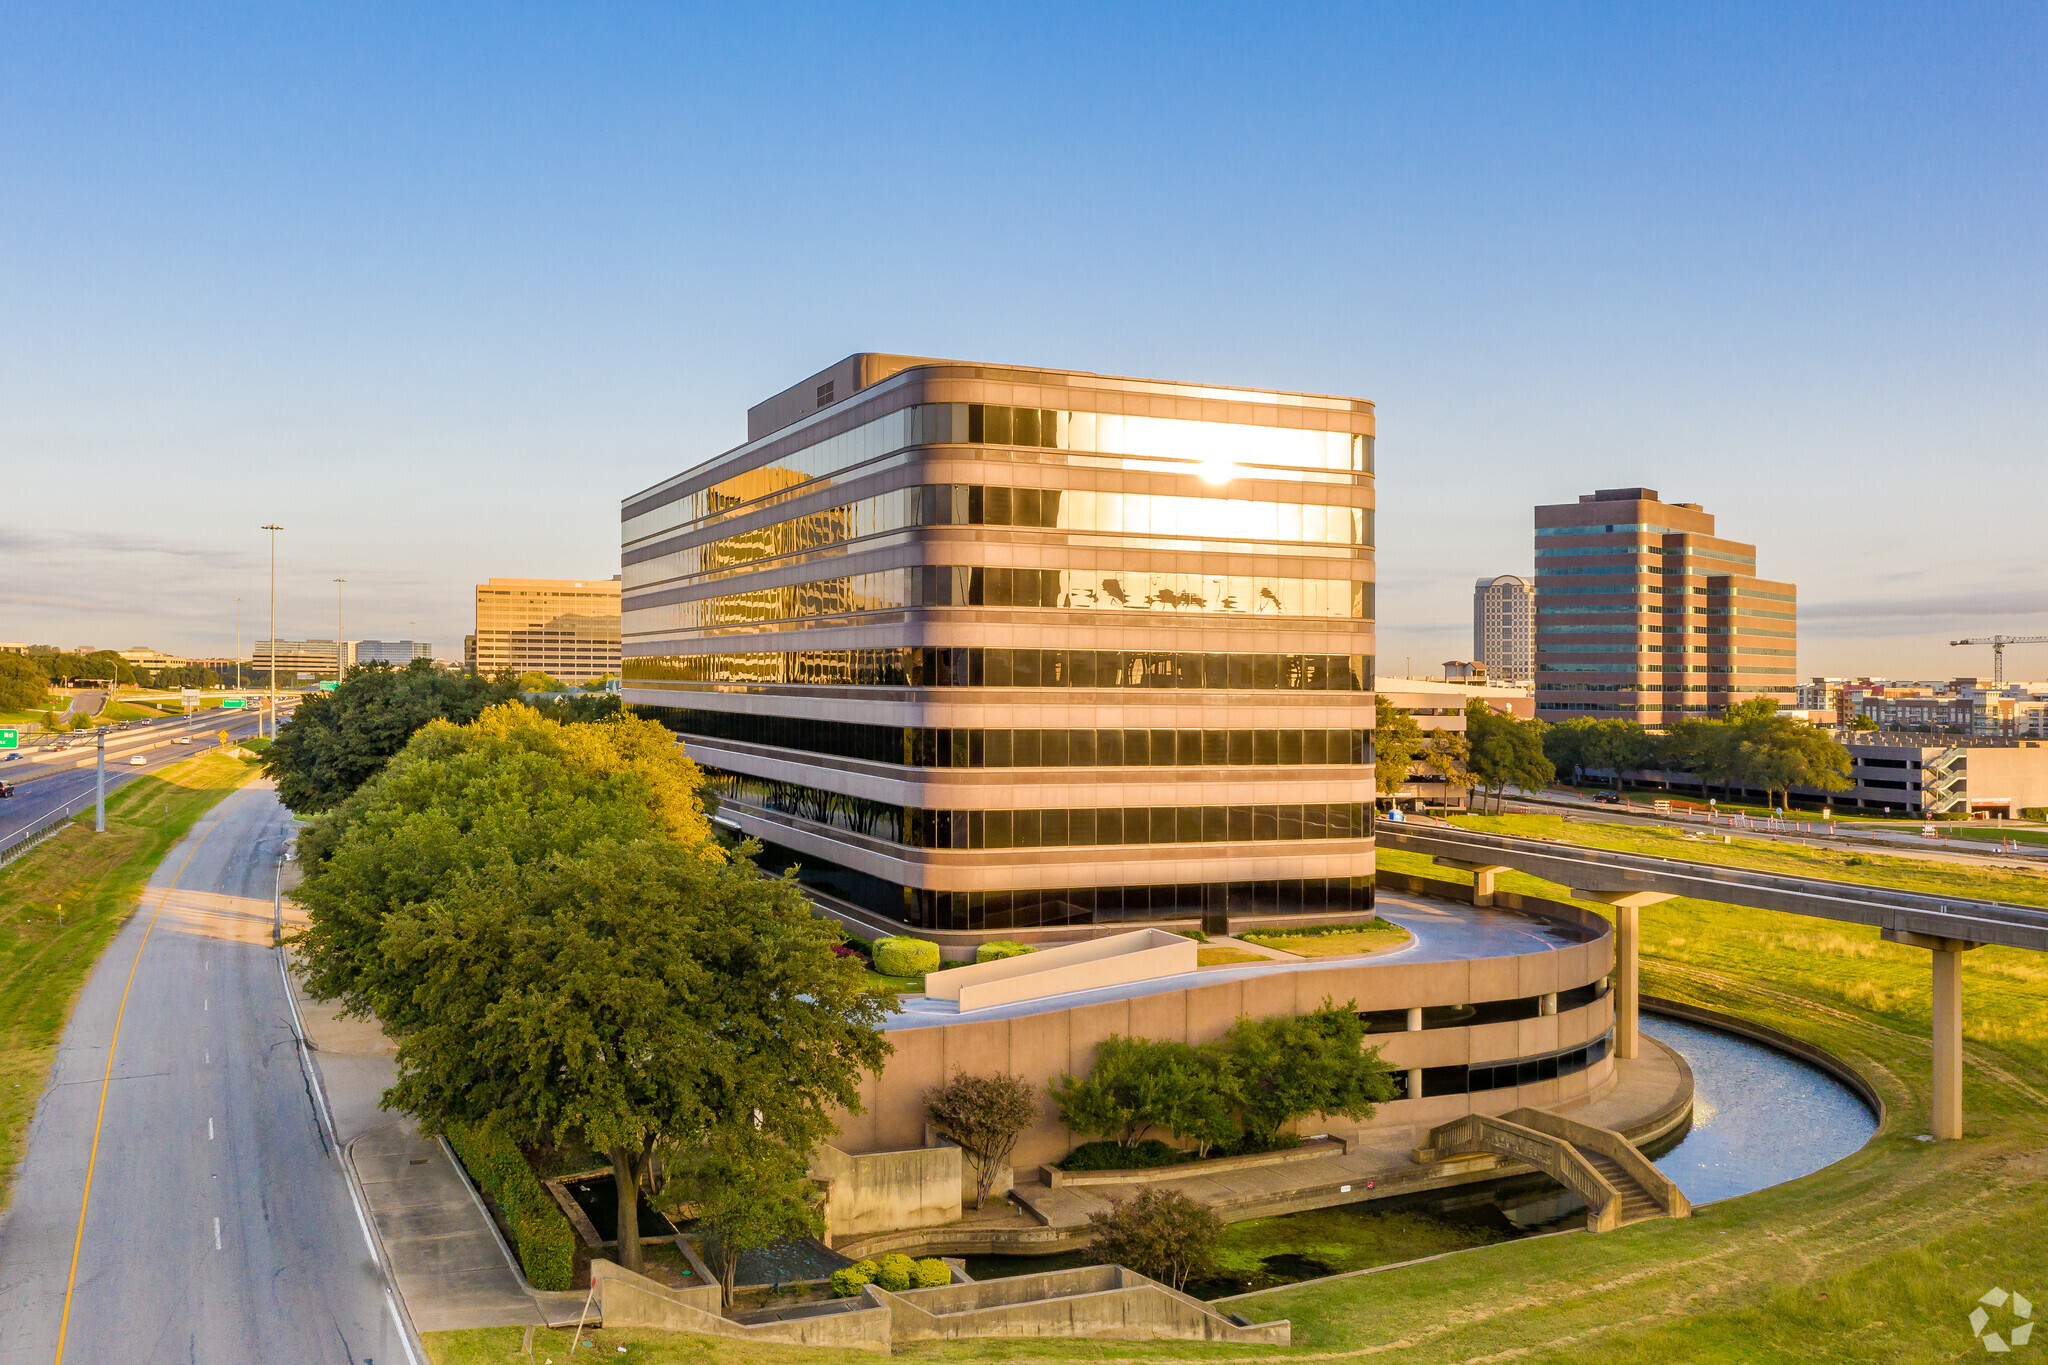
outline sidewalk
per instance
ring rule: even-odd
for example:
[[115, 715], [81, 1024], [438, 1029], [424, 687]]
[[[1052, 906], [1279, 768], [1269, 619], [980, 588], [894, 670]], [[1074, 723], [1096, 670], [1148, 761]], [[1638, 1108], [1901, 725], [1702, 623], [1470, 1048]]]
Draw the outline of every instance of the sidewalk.
[[308, 999], [293, 973], [290, 985], [329, 1105], [334, 1131], [368, 1206], [367, 1211], [414, 1327], [421, 1332], [508, 1325], [543, 1325], [562, 1316], [557, 1299], [572, 1298], [580, 1305], [584, 1295], [535, 1295], [515, 1271], [488, 1215], [440, 1142], [421, 1138], [413, 1120], [378, 1109], [378, 1097], [396, 1079], [394, 1047], [375, 1022], [340, 1019], [334, 1007]]

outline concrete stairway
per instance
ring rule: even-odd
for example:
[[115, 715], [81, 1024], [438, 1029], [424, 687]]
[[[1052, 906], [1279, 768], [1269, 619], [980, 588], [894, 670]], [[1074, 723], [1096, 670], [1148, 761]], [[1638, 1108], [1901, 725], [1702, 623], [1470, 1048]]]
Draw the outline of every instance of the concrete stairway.
[[1620, 1200], [1617, 1223], [1621, 1224], [1666, 1216], [1666, 1208], [1619, 1161], [1582, 1145], [1574, 1144], [1577, 1150], [1616, 1191]]

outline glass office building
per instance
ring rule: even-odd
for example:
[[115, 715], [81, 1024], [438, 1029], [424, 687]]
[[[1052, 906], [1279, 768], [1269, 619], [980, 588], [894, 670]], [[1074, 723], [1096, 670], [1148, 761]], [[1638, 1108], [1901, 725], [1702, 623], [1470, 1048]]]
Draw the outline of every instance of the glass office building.
[[621, 585], [619, 579], [584, 581], [493, 578], [475, 588], [475, 634], [465, 639], [465, 667], [488, 678], [505, 671], [518, 674], [536, 670], [570, 686], [620, 675]]
[[767, 866], [797, 864], [812, 889], [878, 926], [997, 932], [1068, 924], [1365, 911], [1372, 905], [1373, 405], [1355, 400], [862, 353], [752, 408], [746, 442], [622, 503], [624, 699], [678, 731], [722, 798], [721, 815], [768, 845]]

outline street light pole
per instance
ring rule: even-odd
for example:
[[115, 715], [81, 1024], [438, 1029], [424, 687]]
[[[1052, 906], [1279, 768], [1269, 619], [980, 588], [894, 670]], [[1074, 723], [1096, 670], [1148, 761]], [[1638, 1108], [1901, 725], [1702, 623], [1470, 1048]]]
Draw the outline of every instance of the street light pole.
[[338, 685], [344, 673], [343, 610], [342, 604], [343, 592], [342, 587], [348, 580], [338, 577], [332, 580], [337, 584], [337, 634], [336, 638], [337, 666], [336, 679]]
[[102, 833], [106, 832], [105, 815], [105, 732], [104, 728], [97, 728], [96, 734], [95, 823], [95, 833]]
[[236, 649], [235, 672], [235, 687], [239, 691], [242, 685], [241, 662], [240, 658], [241, 638], [241, 607], [243, 600], [237, 596], [234, 600], [236, 607]]
[[269, 737], [274, 739], [276, 734], [276, 681], [275, 677], [276, 659], [275, 594], [275, 534], [285, 528], [275, 524], [267, 524], [261, 528], [271, 533], [270, 540], [269, 636], [270, 652], [268, 676], [268, 715]]

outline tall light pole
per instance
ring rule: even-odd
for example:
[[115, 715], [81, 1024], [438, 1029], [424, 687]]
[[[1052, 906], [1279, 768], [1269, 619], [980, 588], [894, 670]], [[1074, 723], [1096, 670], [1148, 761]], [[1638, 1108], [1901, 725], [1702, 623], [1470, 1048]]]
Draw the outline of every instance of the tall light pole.
[[337, 661], [337, 670], [336, 679], [338, 685], [343, 675], [344, 661], [342, 587], [348, 580], [338, 577], [332, 580], [337, 584], [337, 634], [336, 639]]
[[242, 685], [241, 662], [240, 658], [241, 640], [241, 607], [243, 600], [238, 597], [233, 600], [236, 606], [236, 641], [235, 686], [238, 692]]
[[276, 732], [276, 681], [275, 677], [276, 659], [275, 602], [275, 534], [285, 528], [275, 524], [267, 524], [261, 528], [271, 533], [270, 540], [269, 634], [270, 654], [268, 676], [268, 687], [269, 737], [274, 739]]

